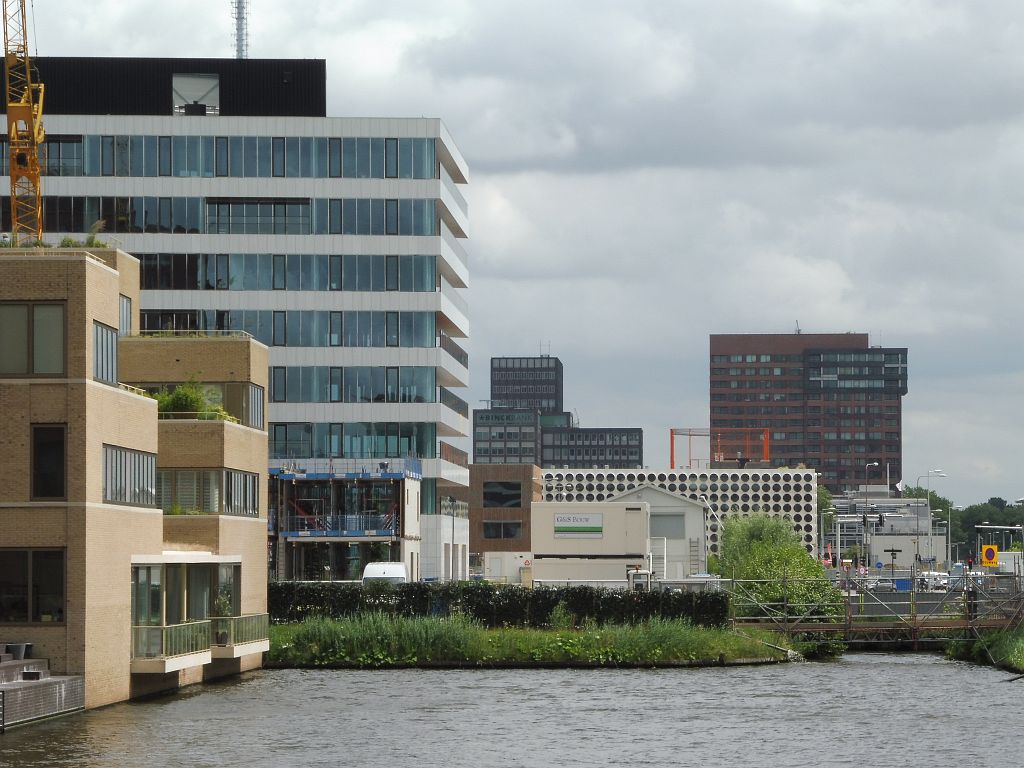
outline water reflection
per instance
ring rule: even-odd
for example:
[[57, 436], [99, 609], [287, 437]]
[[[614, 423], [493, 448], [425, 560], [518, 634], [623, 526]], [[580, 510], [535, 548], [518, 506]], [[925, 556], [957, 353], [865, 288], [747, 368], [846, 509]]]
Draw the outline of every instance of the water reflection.
[[851, 655], [838, 662], [735, 669], [551, 671], [417, 671], [355, 672], [263, 671], [228, 682], [189, 689], [177, 695], [112, 707], [7, 733], [0, 738], [0, 767], [73, 766], [80, 768], [190, 766], [424, 766], [658, 765], [887, 766], [968, 763], [998, 745], [999, 723], [1016, 724], [1024, 713], [1024, 682], [1004, 683], [1009, 674], [923, 655]]

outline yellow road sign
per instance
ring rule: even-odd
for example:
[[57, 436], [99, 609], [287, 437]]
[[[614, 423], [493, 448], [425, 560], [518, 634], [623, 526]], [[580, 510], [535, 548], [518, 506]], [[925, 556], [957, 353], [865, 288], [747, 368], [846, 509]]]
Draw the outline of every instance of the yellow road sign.
[[981, 553], [981, 566], [997, 566], [999, 562], [999, 548], [995, 545], [987, 544], [982, 546]]

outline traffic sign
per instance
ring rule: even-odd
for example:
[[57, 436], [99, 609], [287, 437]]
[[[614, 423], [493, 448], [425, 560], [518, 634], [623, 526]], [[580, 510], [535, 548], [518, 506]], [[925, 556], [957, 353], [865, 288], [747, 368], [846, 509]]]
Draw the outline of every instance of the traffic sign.
[[997, 566], [999, 562], [999, 548], [995, 545], [983, 545], [981, 555], [981, 566]]
[[883, 564], [881, 561], [877, 561], [875, 564], [876, 569], [880, 570], [883, 568]]

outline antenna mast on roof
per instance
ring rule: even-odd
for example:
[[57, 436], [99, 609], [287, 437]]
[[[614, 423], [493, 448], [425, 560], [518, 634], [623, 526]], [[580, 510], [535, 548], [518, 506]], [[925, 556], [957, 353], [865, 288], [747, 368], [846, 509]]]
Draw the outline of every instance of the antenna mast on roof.
[[232, 0], [232, 16], [235, 22], [235, 37], [236, 59], [248, 59], [248, 42], [247, 19], [249, 0]]

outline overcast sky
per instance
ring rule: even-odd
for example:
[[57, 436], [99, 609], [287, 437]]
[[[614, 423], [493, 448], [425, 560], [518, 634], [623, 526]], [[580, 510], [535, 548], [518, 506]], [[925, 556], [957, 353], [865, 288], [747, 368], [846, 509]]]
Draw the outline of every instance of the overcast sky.
[[[1024, 190], [1024, 8], [1019, 1], [767, 0], [733, 1], [335, 0], [280, 2], [251, 0], [250, 56], [326, 58], [330, 116], [441, 116], [470, 165], [471, 408], [486, 396], [489, 357], [550, 352], [565, 365], [565, 400], [584, 426], [642, 426], [648, 466], [668, 466], [668, 428], [708, 425], [708, 334], [736, 332], [869, 332], [873, 344], [909, 347], [910, 391], [904, 402], [904, 466], [909, 483], [936, 467], [948, 473], [931, 486], [959, 504], [1024, 496], [1022, 323]], [[229, 1], [37, 0], [34, 19], [39, 55], [232, 56], [234, 40]]]

